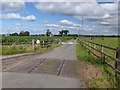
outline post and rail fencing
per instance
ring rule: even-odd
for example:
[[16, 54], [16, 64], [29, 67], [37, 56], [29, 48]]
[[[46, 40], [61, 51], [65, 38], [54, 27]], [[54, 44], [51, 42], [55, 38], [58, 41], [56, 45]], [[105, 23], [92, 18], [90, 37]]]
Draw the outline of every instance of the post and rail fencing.
[[[95, 43], [90, 41], [85, 40], [81, 40], [80, 38], [80, 42], [84, 48], [85, 47], [87, 49], [88, 53], [90, 53], [97, 57], [101, 59], [101, 63], [104, 64], [105, 64], [113, 70], [114, 70], [115, 74], [116, 81], [118, 82], [118, 86], [120, 87], [120, 47], [115, 48], [102, 44]], [[104, 53], [104, 49], [112, 50], [112, 51], [116, 53], [116, 56], [115, 57], [105, 52]], [[111, 64], [107, 62], [106, 58], [109, 58], [107, 59], [111, 60], [115, 62], [114, 65]], [[99, 48], [100, 49], [97, 48], [98, 46]], [[101, 54], [98, 54], [99, 53]]]
[[16, 49], [20, 48], [21, 49], [25, 49], [29, 47], [30, 48], [32, 49], [30, 50], [34, 50], [38, 47], [45, 48], [50, 48], [52, 44], [56, 43], [60, 43], [59, 42], [58, 40], [51, 40], [47, 39], [43, 40], [39, 40], [39, 43], [35, 42], [38, 41], [36, 39], [32, 39], [32, 40], [28, 42], [21, 41], [17, 41], [11, 42], [13, 41], [8, 42], [4, 42], [0, 44], [1, 45], [12, 47], [16, 48]]

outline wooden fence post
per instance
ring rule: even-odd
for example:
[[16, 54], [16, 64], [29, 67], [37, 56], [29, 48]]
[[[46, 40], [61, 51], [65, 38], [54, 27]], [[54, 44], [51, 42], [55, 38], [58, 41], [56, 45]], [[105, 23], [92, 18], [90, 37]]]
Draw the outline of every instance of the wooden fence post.
[[94, 44], [94, 53], [95, 55], [96, 44]]
[[103, 55], [104, 49], [103, 44], [101, 44], [101, 64], [104, 64], [104, 55], [103, 57], [104, 53]]
[[90, 46], [89, 49], [90, 51], [91, 49], [92, 44], [90, 42], [89, 45]]
[[[120, 89], [120, 74], [116, 72], [115, 73], [115, 77], [117, 81], [117, 84], [119, 85], [117, 85]], [[116, 57], [119, 61], [120, 59], [120, 48], [117, 48], [116, 53]], [[115, 68], [119, 70], [120, 70], [120, 62], [116, 61], [115, 64]]]
[[34, 51], [34, 38], [32, 41], [32, 48]]
[[88, 41], [88, 47], [87, 45], [88, 50], [88, 54], [90, 54], [90, 50], [89, 52], [90, 48], [89, 45], [90, 47], [90, 43]]
[[82, 46], [83, 48], [84, 46], [84, 41], [80, 40], [80, 42]]
[[103, 48], [101, 43], [101, 54], [100, 52], [101, 56], [100, 55], [101, 58], [101, 63], [102, 61], [102, 52]]
[[104, 52], [104, 48], [102, 43], [102, 52]]
[[45, 47], [45, 43], [43, 39], [43, 47]]

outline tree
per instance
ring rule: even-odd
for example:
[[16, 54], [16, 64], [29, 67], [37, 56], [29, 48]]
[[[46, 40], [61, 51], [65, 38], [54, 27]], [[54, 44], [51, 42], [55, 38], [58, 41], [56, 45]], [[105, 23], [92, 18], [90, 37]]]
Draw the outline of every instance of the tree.
[[63, 36], [64, 34], [66, 37], [69, 32], [68, 30], [61, 30], [63, 31], [59, 31], [59, 34]]
[[68, 30], [63, 30], [63, 31], [65, 35], [66, 37], [69, 32]]
[[63, 35], [63, 31], [59, 31], [59, 35], [63, 36], [61, 35]]
[[11, 36], [18, 36], [20, 34], [16, 33], [12, 33], [12, 34], [9, 35]]
[[30, 35], [29, 31], [21, 31], [19, 35], [22, 36], [29, 36]]
[[53, 34], [51, 32], [50, 29], [47, 29], [46, 34], [46, 36], [49, 36]]

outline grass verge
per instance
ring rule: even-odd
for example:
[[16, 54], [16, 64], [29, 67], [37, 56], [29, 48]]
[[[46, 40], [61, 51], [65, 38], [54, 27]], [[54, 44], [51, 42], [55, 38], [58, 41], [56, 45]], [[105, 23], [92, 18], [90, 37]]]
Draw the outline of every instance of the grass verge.
[[[99, 59], [95, 58], [90, 54], [88, 54], [87, 50], [83, 47], [82, 46], [79, 41], [77, 41], [78, 45], [77, 43], [77, 49], [76, 53], [77, 51], [77, 56], [80, 61], [82, 61], [86, 62], [86, 66], [88, 63], [90, 66], [88, 70], [90, 70], [91, 67], [93, 69], [89, 72], [93, 74], [88, 74], [89, 71], [83, 73], [85, 74], [82, 75], [85, 75], [85, 80], [87, 87], [92, 88], [115, 88], [116, 86], [114, 78], [110, 77], [106, 72], [105, 70], [106, 66], [102, 64], [101, 63]], [[97, 73], [99, 74], [94, 77], [93, 76], [94, 75], [93, 72], [94, 74], [94, 69], [100, 71]], [[91, 76], [86, 76], [86, 74], [90, 75]], [[93, 77], [94, 78], [90, 78], [91, 77]]]
[[[58, 43], [56, 43], [56, 42], [50, 45], [50, 47], [46, 48], [48, 47], [46, 47], [41, 48], [43, 47], [39, 45], [35, 45], [35, 49], [33, 51], [32, 46], [33, 45], [27, 44], [27, 42], [31, 42], [33, 38], [35, 41], [38, 39], [41, 41], [48, 39], [49, 40], [59, 39], [63, 42], [66, 42], [72, 39], [74, 37], [60, 37], [62, 36], [58, 37], [60, 36], [52, 37], [53, 38], [49, 37], [35, 36], [12, 36], [6, 37], [7, 36], [0, 38], [2, 39], [2, 43], [3, 43], [5, 44], [1, 45], [1, 50], [0, 48], [1, 52], [0, 54], [3, 55], [11, 55], [24, 53], [35, 52], [40, 52], [46, 50], [52, 49], [56, 47], [62, 45]], [[18, 42], [18, 44], [9, 44], [12, 43], [16, 43], [14, 42]]]
[[3, 45], [2, 48], [2, 53], [1, 51], [2, 55], [11, 55], [24, 53], [35, 52], [40, 52], [46, 50], [52, 49], [61, 45], [57, 43], [53, 43], [52, 45], [51, 43], [51, 46], [47, 48], [45, 47], [43, 48], [39, 45], [35, 45], [35, 49], [33, 51], [32, 49], [32, 45], [12, 45], [14, 46], [10, 45]]

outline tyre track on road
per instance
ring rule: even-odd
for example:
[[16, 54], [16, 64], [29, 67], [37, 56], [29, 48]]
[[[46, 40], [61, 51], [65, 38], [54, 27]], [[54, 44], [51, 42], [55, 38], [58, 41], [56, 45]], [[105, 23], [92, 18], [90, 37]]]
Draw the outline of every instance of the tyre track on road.
[[61, 73], [65, 63], [65, 60], [63, 60], [59, 68], [58, 67], [58, 71], [57, 76], [60, 76]]
[[71, 61], [67, 60], [63, 59], [65, 60], [54, 60], [43, 58], [38, 58], [34, 59], [32, 58], [28, 60], [25, 60], [27, 59], [20, 61], [22, 62], [20, 62], [16, 64], [16, 63], [11, 66], [6, 68], [6, 69], [3, 70], [3, 72], [16, 72], [25, 73], [29, 73], [33, 74], [31, 73], [44, 74], [50, 74], [58, 76], [69, 77], [75, 78], [76, 77], [75, 73], [74, 68], [73, 68], [75, 64], [73, 63], [77, 63], [75, 61]]
[[39, 65], [43, 63], [46, 59], [45, 58], [43, 59], [32, 59], [26, 60], [20, 63], [21, 64], [16, 64], [10, 68], [7, 69], [6, 72], [18, 72], [25, 73], [29, 73], [33, 70]]
[[46, 63], [45, 61], [42, 65], [38, 65], [36, 69], [34, 69], [31, 73], [44, 74], [48, 74], [57, 75], [60, 67], [61, 67], [61, 63], [64, 61], [60, 60], [48, 59], [47, 58]]
[[45, 63], [46, 58], [44, 59], [36, 65], [30, 70], [26, 73], [28, 73], [32, 72], [34, 70], [39, 66], [42, 64], [43, 64], [44, 61]]

